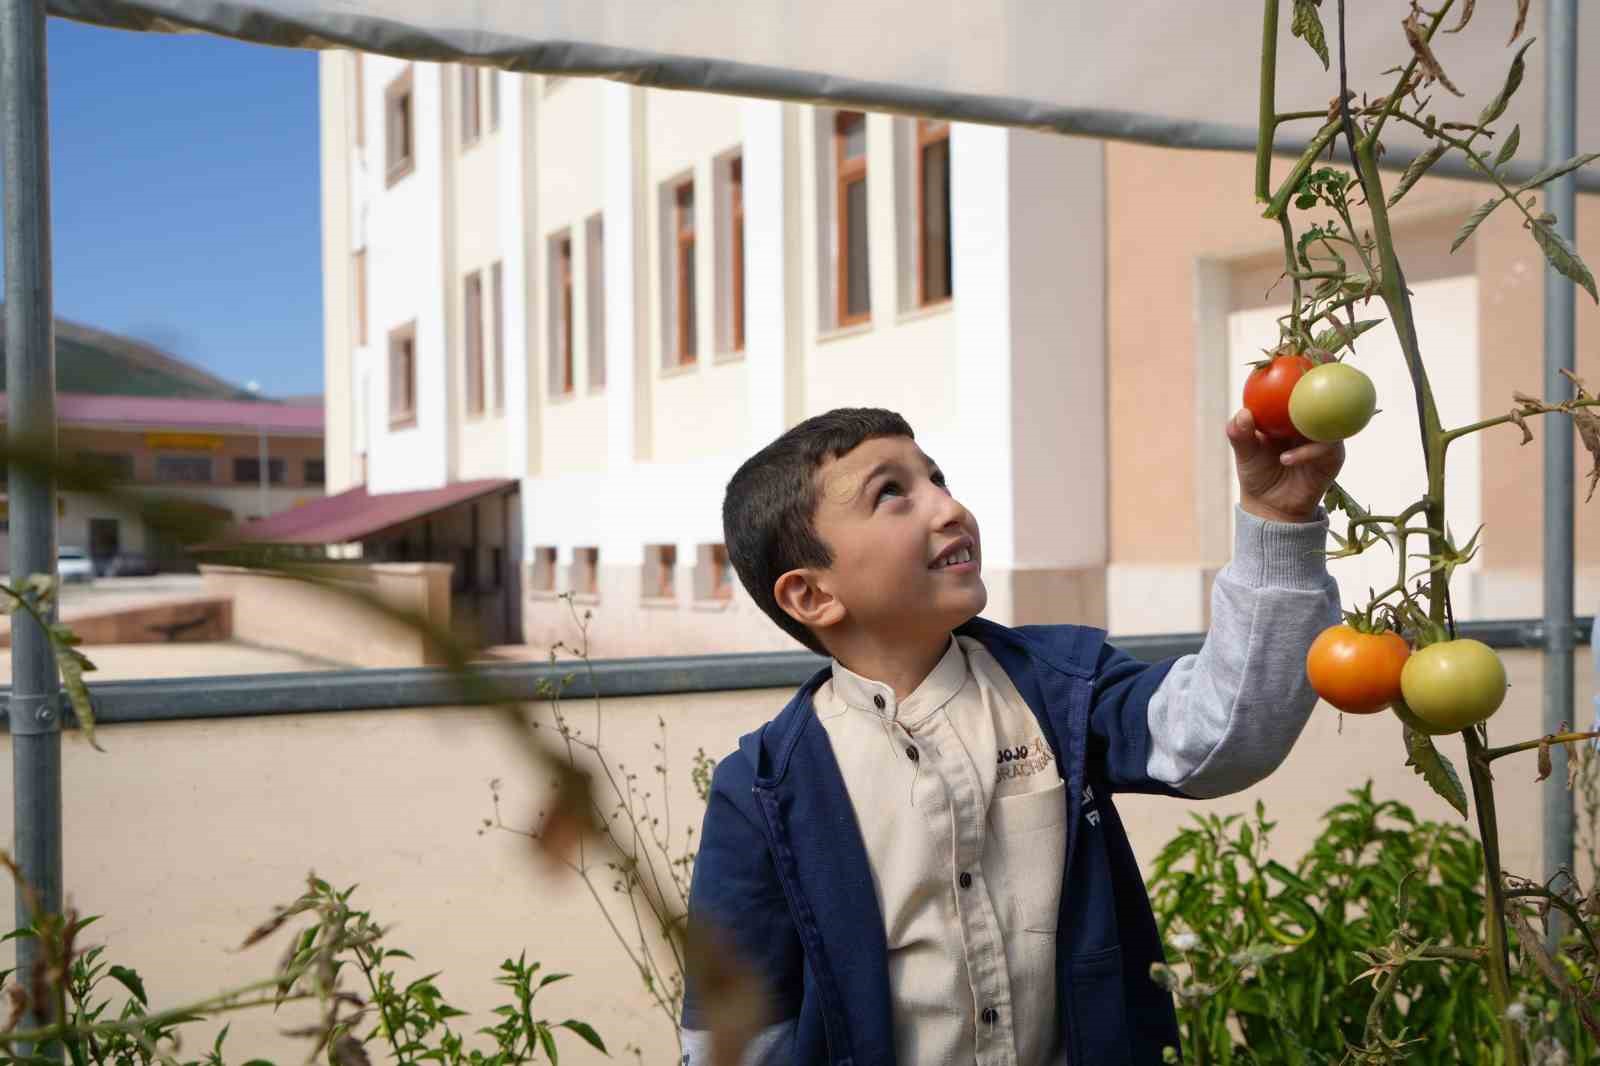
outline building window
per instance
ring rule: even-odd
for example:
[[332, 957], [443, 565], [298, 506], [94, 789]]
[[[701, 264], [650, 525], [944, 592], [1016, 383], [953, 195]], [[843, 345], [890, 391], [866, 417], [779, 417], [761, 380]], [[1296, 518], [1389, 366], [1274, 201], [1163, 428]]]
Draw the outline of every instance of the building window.
[[745, 345], [744, 194], [742, 155], [733, 154], [719, 161], [716, 169], [718, 226], [716, 246], [717, 306], [717, 346], [720, 353], [741, 353]]
[[484, 307], [482, 275], [481, 271], [473, 271], [464, 278], [464, 340], [466, 407], [468, 415], [481, 415], [485, 409]]
[[490, 572], [488, 576], [489, 584], [489, 591], [500, 591], [504, 586], [505, 550], [499, 546], [490, 547]]
[[391, 430], [416, 425], [417, 374], [416, 329], [414, 321], [391, 332], [389, 339], [389, 413]]
[[572, 274], [573, 273], [571, 234], [564, 232], [552, 237], [550, 242], [549, 351], [549, 383], [552, 396], [563, 396], [573, 392], [575, 385]]
[[578, 594], [590, 597], [598, 596], [598, 547], [579, 547], [574, 549], [571, 579], [572, 591]]
[[666, 312], [666, 328], [663, 346], [663, 364], [668, 367], [692, 365], [697, 359], [697, 321], [695, 201], [694, 183], [691, 177], [668, 185], [663, 205], [665, 222], [666, 248], [663, 307]]
[[392, 81], [385, 93], [386, 133], [386, 183], [391, 186], [411, 172], [415, 166], [413, 69], [409, 67]]
[[604, 388], [606, 379], [606, 334], [603, 219], [599, 213], [588, 218], [585, 225], [586, 269], [587, 379], [590, 392]]
[[[233, 479], [236, 484], [259, 484], [261, 475], [261, 465], [258, 457], [235, 457], [233, 461]], [[286, 475], [286, 464], [282, 458], [268, 458], [267, 479], [270, 484], [284, 484]]]
[[535, 547], [532, 578], [532, 590], [536, 592], [554, 593], [556, 585], [556, 573], [557, 549], [553, 546]]
[[367, 342], [367, 254], [364, 248], [355, 252], [352, 257], [352, 308], [357, 346], [364, 346]]
[[698, 545], [695, 580], [697, 601], [722, 602], [731, 600], [733, 593], [733, 579], [732, 570], [725, 546], [720, 543]]
[[835, 180], [836, 247], [835, 252], [836, 324], [842, 327], [865, 321], [870, 317], [870, 282], [868, 240], [867, 181], [867, 127], [865, 116], [859, 112], [842, 112], [835, 115], [833, 137]]
[[156, 456], [155, 475], [157, 481], [169, 483], [208, 483], [212, 481], [212, 458], [208, 455], [160, 455]]
[[[134, 477], [134, 459], [131, 454], [119, 453], [85, 452], [78, 454], [77, 458], [85, 473], [91, 476], [117, 482], [125, 482], [132, 481]], [[4, 479], [0, 477], [0, 487], [4, 487]], [[0, 464], [0, 471], [5, 468]]]
[[498, 130], [500, 119], [500, 77], [498, 71], [492, 70], [487, 72], [488, 84], [488, 126], [491, 132]]
[[676, 546], [671, 543], [646, 546], [643, 574], [642, 597], [647, 600], [676, 600]]
[[491, 268], [491, 336], [493, 347], [493, 400], [495, 412], [503, 411], [505, 396], [505, 345], [504, 322], [504, 292], [502, 263], [496, 261]]
[[480, 84], [481, 73], [476, 67], [464, 66], [460, 68], [461, 80], [461, 142], [463, 148], [469, 147], [479, 139], [481, 133]]
[[325, 459], [306, 459], [303, 465], [303, 480], [305, 484], [319, 486], [326, 484], [325, 465]]
[[918, 304], [928, 306], [950, 299], [953, 294], [952, 265], [950, 175], [950, 143], [948, 123], [918, 119], [916, 145]]

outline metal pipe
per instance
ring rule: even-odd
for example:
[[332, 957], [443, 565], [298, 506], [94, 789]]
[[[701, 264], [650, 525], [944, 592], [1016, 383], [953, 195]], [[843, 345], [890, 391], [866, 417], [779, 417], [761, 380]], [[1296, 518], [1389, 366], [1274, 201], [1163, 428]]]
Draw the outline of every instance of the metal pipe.
[[[1543, 590], [1544, 596], [1543, 725], [1546, 732], [1557, 732], [1563, 723], [1574, 724], [1574, 475], [1573, 430], [1564, 418], [1551, 423], [1543, 436]], [[1577, 0], [1550, 0], [1546, 10], [1545, 165], [1567, 160], [1576, 153], [1577, 85]], [[1575, 369], [1575, 284], [1547, 264], [1544, 287], [1544, 390], [1547, 398], [1568, 396], [1571, 386], [1560, 371]], [[1551, 776], [1543, 785], [1543, 873], [1547, 879], [1574, 862], [1575, 814], [1572, 794], [1566, 788], [1567, 751], [1558, 745]], [[1547, 184], [1544, 194], [1545, 209], [1557, 215], [1556, 231], [1575, 247], [1576, 183], [1570, 174]], [[1550, 923], [1551, 943], [1557, 942], [1562, 931], [1559, 922]]]
[[[46, 57], [46, 0], [0, 0], [0, 146], [4, 177], [5, 328], [9, 402], [8, 445], [53, 461], [56, 439]], [[30, 617], [20, 611], [12, 616], [13, 684], [9, 702], [14, 774], [15, 860], [40, 912], [60, 912], [62, 899], [61, 724], [58, 702], [59, 677], [46, 632]], [[56, 574], [56, 497], [54, 472], [48, 465], [29, 465], [9, 470], [9, 572], [14, 582], [33, 574]], [[16, 940], [18, 975], [29, 974], [40, 956], [36, 939]], [[30, 1004], [23, 1023], [29, 1029], [52, 1021], [50, 1004]], [[17, 893], [16, 920], [20, 927], [34, 920], [23, 893]]]
[[[352, 669], [317, 672], [97, 682], [91, 687], [100, 725], [358, 711], [458, 707], [481, 699], [464, 695], [459, 680], [443, 667]], [[565, 699], [603, 698], [608, 699], [793, 688], [826, 664], [826, 660], [807, 651], [595, 660], [588, 671], [573, 660], [483, 663], [474, 668], [499, 699], [533, 703], [544, 699], [545, 685], [555, 685]], [[1542, 648], [1543, 622], [1535, 619], [1459, 623], [1458, 633], [1497, 648], [1528, 650]], [[1177, 633], [1110, 638], [1113, 645], [1147, 663], [1198, 652], [1204, 633]], [[1591, 640], [1594, 618], [1578, 618], [1573, 635], [1578, 644]], [[60, 711], [67, 726], [75, 724], [62, 699]]]

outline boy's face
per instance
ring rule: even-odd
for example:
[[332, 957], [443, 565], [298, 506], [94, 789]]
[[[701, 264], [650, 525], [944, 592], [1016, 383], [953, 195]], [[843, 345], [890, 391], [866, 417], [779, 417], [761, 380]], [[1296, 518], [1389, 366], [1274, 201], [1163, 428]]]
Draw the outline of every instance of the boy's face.
[[977, 521], [946, 489], [943, 474], [909, 437], [869, 439], [845, 455], [826, 462], [818, 471], [819, 503], [814, 520], [816, 531], [835, 557], [828, 570], [811, 571], [816, 584], [842, 606], [853, 627], [879, 638], [941, 636], [982, 612], [988, 597], [981, 575], [981, 545]]

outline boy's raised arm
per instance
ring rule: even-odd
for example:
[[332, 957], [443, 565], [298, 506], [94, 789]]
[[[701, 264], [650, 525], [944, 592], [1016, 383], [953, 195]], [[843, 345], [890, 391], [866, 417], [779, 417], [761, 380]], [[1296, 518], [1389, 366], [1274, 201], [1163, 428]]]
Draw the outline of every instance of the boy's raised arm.
[[1208, 798], [1243, 790], [1277, 769], [1301, 733], [1317, 699], [1306, 678], [1304, 657], [1317, 634], [1340, 619], [1339, 589], [1327, 572], [1324, 551], [1327, 523], [1325, 515], [1306, 523], [1269, 522], [1236, 507], [1237, 525], [1233, 558], [1216, 576], [1211, 599], [1211, 624], [1200, 651], [1167, 664], [1147, 665], [1113, 650], [1102, 663], [1090, 726], [1112, 788], [1124, 791], [1172, 792], [1194, 798]]

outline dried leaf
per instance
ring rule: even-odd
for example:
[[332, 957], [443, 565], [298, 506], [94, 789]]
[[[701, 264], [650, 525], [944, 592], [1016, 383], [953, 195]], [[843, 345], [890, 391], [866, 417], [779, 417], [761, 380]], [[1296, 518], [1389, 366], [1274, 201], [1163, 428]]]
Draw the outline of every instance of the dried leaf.
[[767, 1022], [768, 1008], [767, 991], [758, 975], [731, 946], [726, 937], [710, 927], [701, 924], [690, 926], [686, 940], [686, 968], [700, 990], [710, 1037], [712, 1066], [737, 1066], [743, 1059], [745, 1050]]
[[1516, 40], [1524, 30], [1530, 9], [1530, 0], [1517, 0], [1518, 11], [1517, 19], [1510, 37], [1508, 41], [1508, 45]]
[[347, 1033], [336, 1040], [330, 1052], [330, 1058], [336, 1066], [371, 1066], [371, 1061], [362, 1043]]
[[1414, 10], [1403, 22], [1403, 28], [1420, 67], [1424, 73], [1426, 81], [1437, 81], [1455, 95], [1459, 97], [1464, 95], [1450, 80], [1443, 70], [1432, 50], [1418, 14]]
[[1551, 776], [1553, 768], [1550, 746], [1550, 736], [1541, 739], [1538, 750], [1536, 783], [1543, 782]]
[[1475, 0], [1464, 0], [1464, 3], [1459, 21], [1455, 27], [1445, 30], [1446, 33], [1458, 33], [1465, 29], [1474, 14]]
[[1530, 41], [1523, 46], [1514, 57], [1508, 72], [1506, 81], [1497, 95], [1481, 112], [1478, 121], [1478, 126], [1485, 126], [1499, 118], [1505, 111], [1511, 99], [1520, 86], [1526, 73], [1524, 55], [1534, 42]]
[[1509, 417], [1512, 422], [1520, 428], [1523, 434], [1523, 439], [1520, 443], [1525, 445], [1533, 441], [1534, 437], [1527, 423], [1522, 411], [1515, 409], [1510, 412]]
[[1569, 791], [1573, 790], [1580, 773], [1584, 756], [1583, 751], [1576, 742], [1568, 741], [1564, 745], [1567, 752], [1567, 787]]
[[[1459, 777], [1451, 762], [1438, 751], [1427, 734], [1405, 727], [1404, 736], [1408, 757], [1406, 765], [1413, 767], [1420, 776], [1465, 819], [1468, 815], [1467, 797]], [[1398, 700], [1395, 707], [1402, 706]]]
[[1503, 199], [1497, 197], [1486, 202], [1477, 208], [1458, 232], [1451, 246], [1452, 254], [1468, 240], [1483, 221], [1502, 203]]
[[1585, 499], [1586, 503], [1592, 500], [1597, 487], [1600, 483], [1600, 415], [1596, 414], [1593, 408], [1578, 408], [1573, 410], [1572, 417], [1581, 441], [1594, 460], [1594, 465], [1588, 476], [1588, 489]]
[[1323, 26], [1317, 8], [1322, 0], [1294, 0], [1294, 12], [1291, 24], [1291, 31], [1294, 36], [1304, 39], [1320, 59], [1325, 70], [1330, 68], [1330, 57]]
[[1420, 155], [1407, 167], [1395, 189], [1388, 199], [1388, 206], [1393, 207], [1411, 188], [1448, 150], [1448, 146], [1444, 144], [1437, 144]]
[[1587, 291], [1595, 302], [1600, 303], [1600, 292], [1597, 292], [1595, 279], [1589, 269], [1578, 254], [1552, 226], [1541, 220], [1532, 224], [1531, 229], [1548, 262], [1559, 272]]
[[1520, 143], [1520, 125], [1514, 125], [1513, 129], [1497, 154], [1495, 161], [1496, 166], [1502, 166], [1514, 157]]

